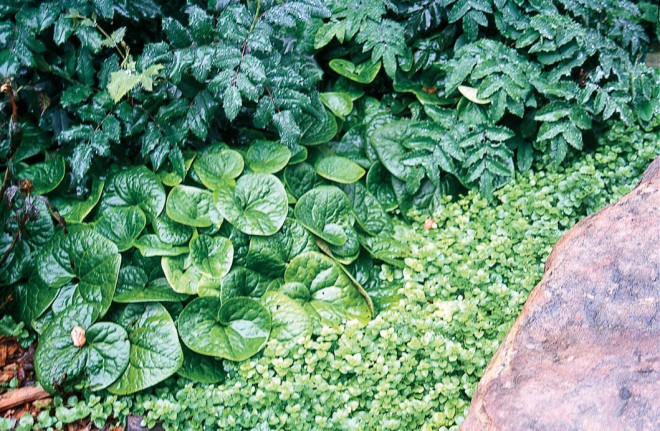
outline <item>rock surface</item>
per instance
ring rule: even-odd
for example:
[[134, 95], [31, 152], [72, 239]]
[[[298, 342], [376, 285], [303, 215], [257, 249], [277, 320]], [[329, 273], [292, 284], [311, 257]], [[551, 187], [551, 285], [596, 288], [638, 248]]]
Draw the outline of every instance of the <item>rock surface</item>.
[[488, 366], [479, 384], [461, 431], [491, 430], [560, 431], [582, 430], [607, 431], [660, 430], [660, 157], [649, 168], [636, 188], [616, 203], [577, 224], [557, 243], [546, 264], [544, 277], [531, 294], [521, 313]]

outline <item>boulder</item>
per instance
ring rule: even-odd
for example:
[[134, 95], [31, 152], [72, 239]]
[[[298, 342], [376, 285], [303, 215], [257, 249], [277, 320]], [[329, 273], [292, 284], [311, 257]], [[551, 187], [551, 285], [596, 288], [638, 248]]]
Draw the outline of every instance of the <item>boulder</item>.
[[607, 431], [660, 430], [660, 158], [653, 162], [635, 189], [616, 203], [583, 220], [566, 233], [556, 245], [546, 263], [544, 277], [532, 292], [518, 318], [489, 364], [478, 386], [461, 431], [491, 430], [560, 431], [582, 430]]

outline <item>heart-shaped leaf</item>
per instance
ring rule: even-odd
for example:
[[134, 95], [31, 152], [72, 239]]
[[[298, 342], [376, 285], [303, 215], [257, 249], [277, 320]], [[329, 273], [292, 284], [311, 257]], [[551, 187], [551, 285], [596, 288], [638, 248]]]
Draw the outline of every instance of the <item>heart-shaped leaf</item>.
[[55, 235], [42, 249], [35, 259], [36, 270], [46, 285], [52, 288], [59, 288], [69, 283], [69, 291], [66, 303], [75, 304], [90, 304], [94, 311], [94, 320], [105, 313], [110, 305], [115, 291], [121, 259], [116, 245], [98, 233], [93, 230], [81, 227], [76, 229], [72, 228], [68, 235], [61, 232]]
[[320, 158], [315, 162], [314, 167], [318, 175], [331, 181], [344, 184], [349, 184], [357, 182], [365, 173], [364, 169], [349, 159], [338, 156], [325, 156]]
[[264, 347], [271, 330], [271, 317], [268, 311], [255, 300], [247, 298], [235, 298], [222, 302], [219, 298], [209, 297], [194, 299], [182, 312], [178, 321], [180, 335], [184, 343], [192, 350], [200, 354], [219, 357], [234, 361], [242, 361], [253, 356]]
[[202, 274], [214, 278], [222, 278], [228, 273], [232, 265], [234, 249], [230, 240], [222, 237], [212, 237], [208, 235], [199, 235], [192, 240], [190, 244], [190, 257], [194, 266]]
[[292, 155], [290, 150], [279, 142], [262, 140], [256, 140], [249, 147], [246, 154], [246, 160], [249, 167], [253, 172], [269, 174], [273, 174], [285, 168]]
[[51, 192], [60, 184], [64, 177], [65, 173], [65, 161], [63, 157], [59, 155], [49, 160], [30, 165], [19, 171], [17, 175], [18, 178], [29, 180], [32, 184], [32, 193], [41, 195]]
[[240, 177], [235, 186], [227, 186], [217, 189], [214, 195], [217, 208], [224, 218], [236, 228], [248, 235], [272, 235], [280, 229], [286, 218], [288, 211], [288, 202], [286, 193], [282, 184], [275, 176], [269, 174], [249, 173]]
[[286, 295], [276, 291], [269, 291], [264, 294], [260, 301], [270, 313], [272, 317], [272, 325], [270, 337], [282, 341], [311, 335], [313, 327], [312, 321], [309, 315], [300, 304]]
[[270, 279], [283, 276], [287, 264], [296, 256], [304, 252], [318, 250], [314, 242], [314, 237], [298, 222], [294, 219], [286, 219], [282, 229], [274, 235], [266, 237], [252, 237], [250, 241], [249, 249], [246, 260], [246, 266], [253, 270], [265, 275]]
[[193, 187], [180, 185], [173, 188], [170, 192], [167, 198], [166, 212], [168, 217], [173, 221], [184, 225], [196, 227], [209, 227], [213, 225], [220, 225], [222, 221], [213, 204], [213, 195], [209, 191]]
[[222, 148], [218, 146], [210, 150], [199, 154], [193, 165], [196, 174], [202, 183], [209, 189], [214, 190], [228, 184], [234, 184], [234, 180], [240, 175], [244, 168], [244, 162], [242, 156], [236, 151]]
[[220, 279], [216, 279], [203, 275], [194, 265], [190, 254], [173, 257], [163, 257], [161, 261], [162, 268], [168, 282], [174, 291], [183, 294], [199, 294], [198, 290], [201, 286], [205, 289], [214, 289], [220, 286]]
[[100, 205], [99, 213], [104, 214], [108, 208], [115, 207], [135, 206], [141, 209], [144, 213], [149, 223], [161, 213], [164, 207], [166, 199], [165, 192], [161, 183], [157, 176], [144, 166], [137, 166], [120, 171], [111, 178], [108, 183]]
[[48, 392], [55, 393], [70, 388], [72, 384], [84, 379], [88, 381], [91, 391], [99, 390], [107, 387], [120, 377], [128, 366], [130, 345], [126, 331], [120, 326], [113, 323], [103, 322], [92, 325], [94, 311], [86, 305], [69, 308], [66, 313], [58, 315], [46, 325], [41, 335], [34, 359], [36, 372], [40, 383]]
[[117, 245], [119, 251], [122, 252], [132, 248], [134, 242], [140, 234], [146, 225], [146, 218], [143, 212], [137, 207], [125, 207], [113, 208], [106, 212], [95, 223], [94, 227], [96, 231]]
[[110, 392], [117, 395], [125, 395], [140, 391], [156, 384], [176, 373], [183, 363], [183, 355], [174, 322], [162, 304], [153, 303], [149, 304], [129, 304], [117, 309], [109, 318], [126, 330], [130, 344], [130, 358], [129, 365], [119, 379], [106, 389]]
[[[314, 251], [296, 256], [287, 268], [284, 276], [286, 283], [280, 290], [287, 295], [292, 291], [296, 291], [296, 299], [303, 303], [303, 308], [315, 319], [327, 324], [338, 324], [349, 319], [357, 319], [364, 325], [370, 320], [373, 314], [373, 306], [369, 297], [360, 287], [355, 285], [339, 265], [330, 258]], [[295, 289], [291, 289], [290, 283], [294, 283]]]
[[347, 238], [344, 230], [344, 226], [353, 226], [353, 219], [351, 213], [351, 207], [347, 197], [341, 190], [333, 186], [319, 186], [301, 196], [296, 204], [294, 212], [297, 219], [301, 224], [315, 235], [332, 245], [341, 246], [346, 242]]

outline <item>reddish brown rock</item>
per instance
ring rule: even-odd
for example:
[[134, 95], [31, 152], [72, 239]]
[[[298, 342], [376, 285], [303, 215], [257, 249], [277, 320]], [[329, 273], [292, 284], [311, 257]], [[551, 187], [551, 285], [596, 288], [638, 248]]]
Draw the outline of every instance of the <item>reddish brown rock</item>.
[[560, 431], [583, 430], [606, 431], [660, 430], [660, 158], [649, 167], [637, 188], [616, 203], [577, 224], [556, 245], [546, 264], [544, 277], [531, 294], [520, 315], [488, 366], [479, 384], [461, 431], [491, 430]]

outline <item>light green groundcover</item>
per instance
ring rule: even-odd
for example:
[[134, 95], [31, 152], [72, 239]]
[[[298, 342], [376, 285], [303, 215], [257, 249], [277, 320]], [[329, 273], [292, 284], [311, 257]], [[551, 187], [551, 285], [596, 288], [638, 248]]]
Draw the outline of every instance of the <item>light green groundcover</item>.
[[[481, 373], [542, 273], [543, 264], [553, 244], [573, 224], [629, 191], [652, 159], [660, 153], [660, 144], [656, 134], [616, 128], [596, 151], [583, 153], [560, 168], [550, 168], [544, 161], [536, 164], [545, 168], [524, 174], [496, 193], [497, 205], [489, 205], [483, 197], [473, 193], [441, 208], [433, 216], [437, 226], [428, 232], [421, 227], [427, 215], [417, 214], [411, 227], [398, 222], [395, 237], [406, 242], [412, 253], [401, 269], [385, 265], [380, 275], [384, 287], [398, 290], [399, 297], [363, 329], [351, 324], [335, 329], [326, 329], [319, 338], [285, 344], [271, 340], [262, 354], [241, 363], [226, 363], [226, 379], [217, 385], [191, 384], [187, 379], [171, 380], [145, 393], [127, 397], [89, 395], [85, 400], [55, 398], [55, 410], [41, 413], [36, 419], [24, 415], [17, 429], [48, 429], [87, 416], [101, 427], [108, 417], [123, 418], [129, 413], [146, 415], [147, 426], [162, 421], [167, 429], [278, 430], [455, 430], [464, 417]], [[12, 424], [0, 422], [0, 431]], [[375, 304], [385, 305], [376, 294]]]

